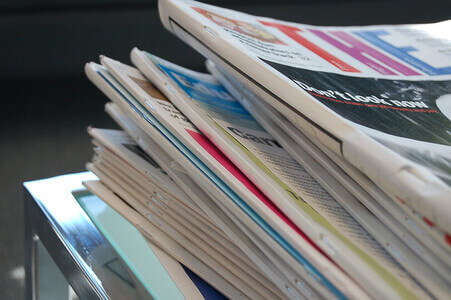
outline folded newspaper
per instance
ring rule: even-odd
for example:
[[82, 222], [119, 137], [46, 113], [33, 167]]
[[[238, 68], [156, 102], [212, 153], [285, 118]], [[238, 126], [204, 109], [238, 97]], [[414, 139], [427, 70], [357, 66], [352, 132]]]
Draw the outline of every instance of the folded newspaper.
[[396, 201], [407, 204], [446, 231], [451, 228], [451, 188], [450, 85], [451, 65], [449, 53], [451, 39], [445, 34], [451, 30], [451, 22], [421, 25], [350, 27], [318, 27], [253, 16], [193, 1], [177, 0], [164, 0], [159, 2], [160, 16], [165, 27], [238, 79], [266, 102], [288, 118], [295, 126], [315, 143], [327, 148], [350, 163], [366, 175]]
[[96, 152], [86, 167], [98, 176], [100, 182], [87, 182], [86, 186], [130, 221], [152, 242], [205, 280], [228, 298], [333, 298], [448, 299], [451, 294], [450, 186], [451, 182], [451, 81], [450, 40], [444, 35], [451, 22], [423, 25], [348, 27], [316, 27], [253, 16], [192, 1], [164, 0], [159, 2], [160, 16], [166, 27], [206, 57], [209, 74], [192, 71], [136, 48], [131, 51], [131, 59], [136, 68], [104, 56], [99, 57], [101, 64], [88, 63], [85, 68], [87, 76], [112, 102], [106, 105], [106, 111], [124, 131], [89, 128]]

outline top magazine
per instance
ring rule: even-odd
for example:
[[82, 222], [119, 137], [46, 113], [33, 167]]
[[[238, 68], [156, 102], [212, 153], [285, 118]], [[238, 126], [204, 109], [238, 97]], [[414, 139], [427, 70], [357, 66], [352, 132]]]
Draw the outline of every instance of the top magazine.
[[160, 16], [165, 27], [243, 83], [248, 88], [281, 113], [320, 148], [327, 148], [347, 160], [387, 193], [396, 202], [408, 205], [432, 223], [448, 231], [451, 227], [451, 82], [451, 39], [447, 33], [451, 32], [451, 21], [422, 25], [402, 25], [351, 27], [321, 27], [294, 23], [254, 16], [193, 1], [181, 0], [159, 0]]

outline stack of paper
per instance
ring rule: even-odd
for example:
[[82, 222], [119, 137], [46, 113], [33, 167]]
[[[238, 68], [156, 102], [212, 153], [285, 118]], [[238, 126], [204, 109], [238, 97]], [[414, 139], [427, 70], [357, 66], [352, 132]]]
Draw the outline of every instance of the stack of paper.
[[85, 69], [89, 79], [112, 100], [105, 109], [125, 132], [89, 128], [95, 147], [95, 155], [88, 168], [100, 178], [100, 182], [86, 184], [88, 188], [130, 220], [152, 241], [230, 298], [372, 298], [395, 299], [432, 298], [445, 299], [451, 296], [450, 216], [451, 152], [450, 124], [451, 90], [449, 53], [451, 42], [443, 33], [450, 22], [427, 25], [362, 27], [317, 27], [252, 16], [191, 1], [160, 0], [160, 16], [166, 27], [209, 59], [206, 64], [209, 74], [192, 71], [135, 48], [130, 55], [135, 68], [103, 56], [100, 64], [88, 63]]

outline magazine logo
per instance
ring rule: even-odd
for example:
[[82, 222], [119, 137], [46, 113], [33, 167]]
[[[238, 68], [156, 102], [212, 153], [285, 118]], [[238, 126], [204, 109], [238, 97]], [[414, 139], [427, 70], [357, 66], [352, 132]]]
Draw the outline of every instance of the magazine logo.
[[[429, 63], [424, 60], [425, 53], [433, 51], [438, 55], [444, 54], [443, 58], [449, 53], [451, 45], [450, 40], [437, 37], [435, 31], [441, 31], [446, 32], [449, 28], [449, 23], [435, 24], [433, 29], [408, 29], [376, 28], [360, 29], [356, 28], [346, 29], [335, 28], [331, 29], [288, 25], [266, 20], [244, 20], [233, 19], [220, 14], [195, 7], [192, 8], [225, 30], [244, 44], [270, 56], [299, 60], [307, 59], [298, 53], [293, 58], [293, 48], [279, 38], [281, 36], [271, 32], [274, 28], [287, 37], [303, 47], [309, 50], [329, 64], [346, 73], [368, 73], [365, 67], [370, 68], [380, 75], [387, 76], [438, 76], [451, 74], [451, 65], [435, 66], [436, 62]], [[353, 57], [351, 61], [346, 61], [345, 56]], [[397, 45], [400, 40], [402, 45]], [[326, 42], [327, 46], [321, 45]]]
[[[331, 50], [337, 49], [343, 52], [382, 75], [396, 75], [400, 74], [406, 76], [422, 75], [419, 71], [431, 76], [444, 75], [451, 74], [451, 66], [436, 68], [409, 53], [420, 51], [412, 45], [400, 47], [396, 47], [385, 40], [381, 37], [390, 35], [389, 31], [380, 29], [374, 30], [356, 30], [348, 32], [341, 30], [322, 30], [305, 28], [301, 29], [297, 27], [266, 21], [259, 21], [261, 24], [275, 28], [301, 45], [344, 72], [362, 73], [360, 70], [338, 58], [330, 52], [325, 50], [303, 36], [303, 33], [311, 33], [318, 37], [332, 46]], [[393, 59], [389, 55], [396, 57], [398, 60]]]
[[232, 133], [241, 138], [248, 140], [250, 140], [257, 143], [272, 146], [276, 146], [280, 148], [282, 148], [280, 144], [275, 140], [270, 138], [262, 137], [257, 136], [249, 133], [244, 133], [238, 129], [231, 127], [227, 127]]

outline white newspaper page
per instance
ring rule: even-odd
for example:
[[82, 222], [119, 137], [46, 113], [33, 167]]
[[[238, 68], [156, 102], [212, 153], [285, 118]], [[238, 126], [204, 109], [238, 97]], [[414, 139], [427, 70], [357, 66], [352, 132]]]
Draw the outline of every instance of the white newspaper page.
[[165, 26], [248, 85], [257, 94], [287, 117], [305, 134], [314, 137], [314, 143], [323, 143], [357, 167], [398, 201], [403, 201], [444, 229], [451, 229], [451, 139], [450, 134], [451, 46], [449, 34], [451, 22], [423, 25], [348, 27], [318, 27], [253, 16], [192, 1], [182, 0], [166, 0], [160, 2], [160, 15]]

